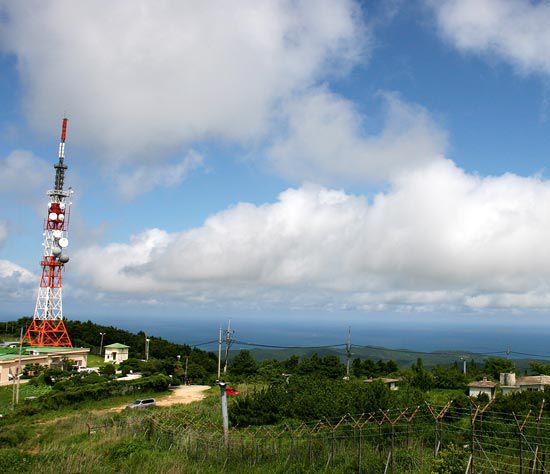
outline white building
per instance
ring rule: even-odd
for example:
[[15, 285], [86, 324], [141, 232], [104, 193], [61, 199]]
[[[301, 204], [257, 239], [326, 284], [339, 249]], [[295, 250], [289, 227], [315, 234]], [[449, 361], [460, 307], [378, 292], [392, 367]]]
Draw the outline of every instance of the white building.
[[116, 343], [105, 346], [104, 358], [105, 362], [109, 362], [118, 364], [128, 359], [129, 346], [119, 343]]
[[542, 375], [518, 377], [516, 379], [516, 374], [512, 373], [500, 373], [500, 383], [503, 395], [506, 395], [511, 393], [527, 391], [544, 391], [544, 387], [550, 384], [550, 376], [546, 375]]
[[403, 380], [400, 378], [390, 378], [380, 377], [378, 378], [370, 378], [365, 380], [366, 383], [371, 383], [375, 381], [380, 381], [387, 386], [390, 390], [395, 391], [399, 389], [399, 383]]
[[[89, 352], [88, 348], [49, 347], [33, 346], [30, 347], [26, 346], [22, 348], [21, 361], [21, 368], [28, 364], [38, 364], [49, 367], [59, 366], [65, 358], [75, 362], [74, 363], [78, 369], [87, 367], [87, 356]], [[6, 385], [17, 371], [19, 364], [19, 348], [2, 348], [0, 351], [0, 385]]]
[[469, 394], [470, 397], [477, 397], [481, 394], [486, 394], [491, 401], [495, 396], [496, 389], [497, 383], [490, 381], [485, 377], [480, 381], [475, 381], [468, 384]]

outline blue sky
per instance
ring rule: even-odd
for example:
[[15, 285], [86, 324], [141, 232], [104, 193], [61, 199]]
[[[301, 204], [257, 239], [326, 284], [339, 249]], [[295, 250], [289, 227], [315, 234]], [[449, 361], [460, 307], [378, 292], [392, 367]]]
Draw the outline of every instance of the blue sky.
[[550, 188], [547, 165], [550, 143], [550, 3], [515, 1], [296, 1], [236, 2], [231, 8], [222, 2], [130, 2], [79, 4], [67, 1], [17, 2], [0, 1], [0, 238], [0, 308], [8, 316], [32, 313], [38, 279], [42, 220], [46, 207], [45, 191], [52, 185], [61, 117], [68, 114], [67, 182], [75, 188], [70, 235], [71, 260], [66, 269], [65, 311], [69, 317], [81, 317], [192, 318], [219, 321], [229, 314], [246, 319], [304, 321], [318, 317], [337, 323], [364, 318], [407, 318], [411, 321], [463, 318], [544, 323], [550, 302]]

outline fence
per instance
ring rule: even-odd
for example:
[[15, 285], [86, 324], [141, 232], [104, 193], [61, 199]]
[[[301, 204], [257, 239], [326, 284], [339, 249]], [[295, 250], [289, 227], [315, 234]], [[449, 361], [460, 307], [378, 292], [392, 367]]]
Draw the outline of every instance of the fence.
[[425, 405], [404, 409], [394, 409], [302, 423], [292, 423], [274, 426], [231, 428], [229, 442], [225, 443], [221, 427], [190, 416], [173, 413], [156, 412], [140, 417], [121, 417], [102, 427], [88, 429], [91, 435], [99, 429], [122, 428], [124, 432], [144, 438], [161, 449], [174, 450], [190, 461], [215, 465], [227, 470], [246, 471], [268, 466], [292, 467], [299, 473], [301, 467], [306, 471], [328, 470], [365, 473], [370, 472], [431, 472], [446, 453], [453, 456], [454, 469], [467, 473], [547, 473], [546, 456], [550, 448], [550, 420], [544, 417], [545, 403], [524, 413], [502, 413], [492, 410], [491, 403], [479, 405], [472, 401], [471, 407], [457, 406], [451, 402], [443, 406]]

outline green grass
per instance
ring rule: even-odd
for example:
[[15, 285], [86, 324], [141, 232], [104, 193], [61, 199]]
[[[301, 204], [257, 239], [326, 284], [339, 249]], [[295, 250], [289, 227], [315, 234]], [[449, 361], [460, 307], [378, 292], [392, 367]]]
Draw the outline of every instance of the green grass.
[[[37, 397], [44, 394], [49, 392], [52, 388], [45, 386], [36, 386], [25, 383], [20, 385], [20, 402], [24, 401], [26, 397], [30, 397], [32, 396]], [[10, 410], [12, 401], [13, 385], [0, 387], [0, 413], [4, 414]]]
[[464, 396], [465, 392], [461, 390], [449, 389], [433, 389], [425, 393], [428, 402], [433, 405], [444, 405], [451, 400], [455, 400], [460, 397]]
[[92, 354], [88, 354], [87, 359], [87, 366], [90, 367], [100, 367], [105, 365], [104, 357], [102, 357], [98, 355]]

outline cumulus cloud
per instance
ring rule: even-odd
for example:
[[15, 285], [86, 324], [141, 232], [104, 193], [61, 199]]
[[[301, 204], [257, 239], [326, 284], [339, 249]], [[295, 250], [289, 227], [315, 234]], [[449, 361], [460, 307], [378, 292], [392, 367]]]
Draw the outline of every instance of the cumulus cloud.
[[462, 51], [487, 54], [498, 57], [512, 64], [523, 72], [536, 72], [550, 74], [550, 9], [549, 2], [533, 2], [529, 0], [426, 0], [435, 12], [438, 26], [441, 33], [449, 42]]
[[203, 161], [203, 157], [194, 151], [190, 151], [182, 160], [174, 164], [140, 165], [136, 167], [128, 174], [120, 174], [117, 176], [118, 190], [124, 199], [131, 199], [158, 186], [163, 186], [167, 187], [177, 185], [193, 170], [202, 165]]
[[38, 281], [37, 277], [24, 268], [11, 261], [0, 259], [0, 300], [19, 299], [29, 299], [32, 295], [32, 289]]
[[0, 244], [1, 246], [6, 239], [7, 239], [8, 233], [7, 221], [3, 220], [0, 220]]
[[313, 301], [317, 304], [366, 307], [388, 305], [485, 307], [489, 306], [520, 307], [547, 307], [550, 302], [550, 249], [547, 244], [550, 238], [550, 182], [533, 177], [526, 178], [510, 174], [485, 178], [465, 173], [448, 160], [439, 160], [425, 165], [395, 180], [388, 191], [376, 195], [373, 200], [318, 186], [307, 186], [282, 192], [277, 202], [260, 206], [242, 203], [208, 218], [201, 227], [178, 233], [168, 233], [154, 228], [134, 237], [130, 242], [89, 248], [75, 255], [74, 265], [81, 274], [87, 276], [91, 285], [109, 292], [177, 295], [183, 299], [198, 298], [209, 300], [283, 300], [298, 305]]
[[22, 202], [37, 208], [39, 204], [44, 202], [44, 194], [46, 189], [53, 186], [53, 178], [54, 174], [53, 167], [41, 159], [35, 156], [32, 152], [24, 150], [15, 150], [8, 155], [0, 159], [0, 193], [5, 193], [16, 197], [18, 202]]
[[285, 107], [287, 114], [287, 132], [275, 142], [268, 152], [274, 166], [285, 175], [294, 179], [329, 183], [336, 179], [378, 181], [389, 179], [397, 173], [403, 173], [428, 162], [438, 159], [444, 154], [447, 134], [433, 122], [425, 109], [417, 105], [404, 102], [396, 94], [383, 94], [386, 107], [385, 122], [381, 133], [369, 134], [364, 133], [365, 118], [356, 109], [353, 103], [324, 89], [315, 89], [289, 102]]
[[24, 95], [26, 115], [34, 127], [57, 133], [57, 122], [51, 120], [66, 110], [73, 120], [71, 139], [77, 142], [103, 146], [109, 159], [158, 160], [159, 151], [176, 148], [182, 144], [213, 137], [245, 142], [264, 135], [274, 103], [312, 84], [329, 71], [344, 69], [354, 64], [363, 53], [367, 37], [358, 6], [351, 0], [332, 1], [278, 0], [263, 2], [248, 0], [238, 2], [161, 0], [123, 0], [115, 3], [105, 0], [81, 3], [69, 0], [14, 2], [1, 0], [0, 47], [3, 52], [15, 54], [20, 75], [25, 84]]

